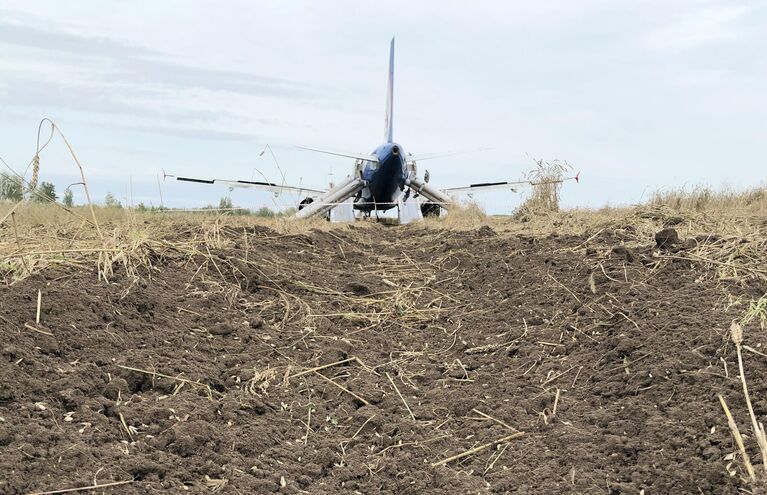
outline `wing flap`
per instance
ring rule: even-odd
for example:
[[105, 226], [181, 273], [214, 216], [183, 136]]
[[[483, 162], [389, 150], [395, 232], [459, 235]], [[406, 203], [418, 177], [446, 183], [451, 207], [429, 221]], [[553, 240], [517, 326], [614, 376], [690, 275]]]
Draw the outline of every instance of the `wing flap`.
[[201, 179], [182, 177], [177, 177], [177, 180], [181, 181], [199, 183], [210, 184], [214, 184], [214, 180]]
[[442, 189], [444, 192], [452, 194], [471, 192], [479, 190], [504, 189], [508, 189], [514, 191], [515, 186], [526, 184], [530, 184], [530, 181], [507, 181], [503, 182], [492, 182], [472, 184], [468, 186]]
[[574, 176], [551, 181], [533, 181], [529, 180], [513, 181], [490, 182], [471, 184], [468, 186], [441, 189], [448, 194], [454, 194], [467, 193], [481, 190], [506, 189], [516, 192], [515, 186], [526, 185], [534, 186], [537, 185], [562, 183], [571, 180], [579, 182], [579, 173]]

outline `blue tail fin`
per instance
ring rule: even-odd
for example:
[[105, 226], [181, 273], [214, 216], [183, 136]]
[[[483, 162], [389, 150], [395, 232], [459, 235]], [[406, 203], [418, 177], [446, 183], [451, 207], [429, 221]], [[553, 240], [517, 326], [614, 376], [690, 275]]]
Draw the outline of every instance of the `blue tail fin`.
[[385, 124], [385, 133], [384, 137], [386, 142], [389, 143], [393, 142], [393, 95], [394, 73], [394, 49], [395, 41], [392, 37], [390, 48], [389, 68], [388, 75], [388, 83], [387, 100]]

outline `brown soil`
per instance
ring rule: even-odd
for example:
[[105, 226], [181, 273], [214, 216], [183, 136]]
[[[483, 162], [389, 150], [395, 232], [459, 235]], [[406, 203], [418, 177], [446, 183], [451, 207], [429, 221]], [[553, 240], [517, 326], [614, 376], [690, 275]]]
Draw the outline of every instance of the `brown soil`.
[[[736, 493], [741, 482], [741, 459], [725, 459], [735, 448], [716, 394], [723, 393], [745, 433], [750, 431], [737, 375], [735, 350], [726, 337], [730, 322], [743, 308], [728, 310], [728, 293], [748, 299], [767, 293], [764, 283], [725, 284], [683, 257], [688, 242], [675, 243], [675, 258], [658, 258], [655, 239], [647, 238], [644, 247], [623, 247], [629, 229], [599, 233], [598, 237], [523, 237], [497, 233], [488, 227], [466, 232], [407, 227], [355, 227], [285, 236], [264, 228], [227, 230], [206, 256], [176, 251], [152, 254], [139, 279], [128, 276], [118, 265], [109, 281], [97, 280], [95, 264], [50, 269], [0, 291], [0, 492], [8, 495], [134, 480], [96, 493], [144, 494], [155, 493], [575, 493], [639, 494]], [[767, 357], [746, 353], [747, 374], [757, 416], [767, 415]], [[436, 467], [433, 463], [511, 435], [518, 430], [525, 433]], [[747, 329], [746, 343], [754, 349], [767, 347], [767, 337]], [[38, 289], [42, 291], [41, 322], [34, 323]]]

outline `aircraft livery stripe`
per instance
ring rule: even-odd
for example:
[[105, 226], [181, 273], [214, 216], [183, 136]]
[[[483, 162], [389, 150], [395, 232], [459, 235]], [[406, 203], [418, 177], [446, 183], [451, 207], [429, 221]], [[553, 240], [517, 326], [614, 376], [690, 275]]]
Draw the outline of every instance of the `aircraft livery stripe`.
[[244, 184], [258, 185], [276, 187], [280, 187], [273, 183], [264, 182], [252, 181], [239, 180], [236, 182]]
[[491, 183], [482, 183], [472, 184], [468, 187], [481, 187], [490, 186], [503, 185], [510, 184], [507, 182], [493, 182]]
[[182, 181], [193, 182], [197, 183], [210, 184], [214, 184], [214, 181], [212, 180], [199, 179], [182, 177], [177, 177], [177, 180]]

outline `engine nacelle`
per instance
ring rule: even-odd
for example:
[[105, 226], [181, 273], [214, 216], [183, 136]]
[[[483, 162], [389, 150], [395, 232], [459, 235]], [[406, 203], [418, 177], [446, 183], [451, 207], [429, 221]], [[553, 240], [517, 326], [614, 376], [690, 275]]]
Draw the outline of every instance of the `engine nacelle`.
[[300, 201], [300, 202], [298, 206], [299, 211], [314, 202], [314, 198], [311, 197], [307, 197]]
[[423, 217], [439, 217], [441, 208], [439, 204], [431, 202], [422, 202], [420, 206], [421, 212]]

